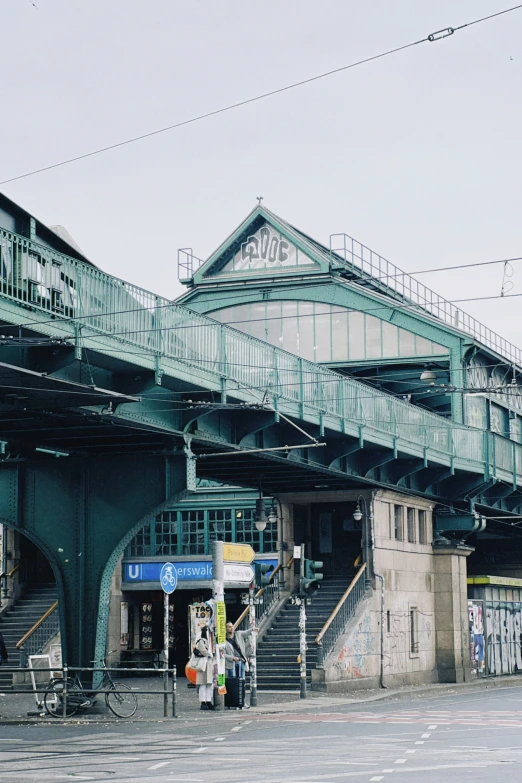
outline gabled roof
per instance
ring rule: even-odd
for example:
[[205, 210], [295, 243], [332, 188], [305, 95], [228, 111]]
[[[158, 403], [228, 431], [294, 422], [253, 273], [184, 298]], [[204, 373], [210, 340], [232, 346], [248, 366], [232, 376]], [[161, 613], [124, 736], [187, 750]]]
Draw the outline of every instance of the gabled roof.
[[330, 267], [328, 250], [320, 245], [263, 206], [257, 205], [238, 227], [211, 255], [194, 274], [193, 283], [197, 285], [216, 278], [234, 279], [245, 275], [266, 277], [267, 272], [286, 276], [297, 272], [322, 273], [328, 272]]
[[342, 283], [380, 295], [406, 306], [410, 313], [425, 314], [453, 333], [468, 335], [503, 359], [522, 367], [522, 350], [509, 342], [384, 258], [346, 234], [331, 235], [329, 248], [293, 226], [262, 205], [257, 205], [236, 229], [186, 281], [195, 286], [178, 300], [184, 303], [193, 299], [198, 287], [212, 284], [267, 280], [280, 280], [297, 275], [301, 277], [329, 274]]
[[400, 302], [411, 301], [379, 277], [375, 277], [354, 263], [353, 250], [350, 258], [333, 250], [306, 234], [263, 206], [257, 205], [240, 225], [211, 255], [194, 274], [192, 282], [196, 286], [211, 282], [215, 283], [250, 278], [266, 278], [267, 273], [282, 278], [298, 274], [298, 276], [335, 273], [350, 281]]

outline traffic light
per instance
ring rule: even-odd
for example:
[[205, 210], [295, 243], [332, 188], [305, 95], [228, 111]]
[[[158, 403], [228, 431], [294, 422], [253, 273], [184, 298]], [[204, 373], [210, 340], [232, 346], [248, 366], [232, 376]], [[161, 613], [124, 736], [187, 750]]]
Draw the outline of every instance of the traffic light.
[[273, 564], [260, 562], [254, 562], [255, 576], [255, 583], [258, 588], [264, 587], [270, 583], [270, 576], [266, 575], [270, 572], [274, 570]]
[[323, 567], [323, 562], [305, 559], [304, 566], [304, 575], [301, 581], [301, 592], [303, 595], [312, 596], [316, 593], [320, 586], [320, 582], [323, 578], [323, 574], [317, 570]]

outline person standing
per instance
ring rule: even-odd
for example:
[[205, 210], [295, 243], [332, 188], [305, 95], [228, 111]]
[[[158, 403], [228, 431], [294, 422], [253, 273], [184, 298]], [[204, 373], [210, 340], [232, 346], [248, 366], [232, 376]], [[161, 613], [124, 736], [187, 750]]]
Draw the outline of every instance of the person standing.
[[212, 646], [209, 632], [209, 628], [206, 626], [202, 628], [200, 638], [196, 641], [193, 652], [197, 657], [206, 659], [206, 666], [202, 671], [198, 670], [196, 676], [196, 684], [199, 689], [200, 710], [214, 710], [213, 682], [214, 678], [214, 662], [212, 652]]
[[234, 626], [232, 622], [227, 622], [226, 627], [226, 635], [225, 658], [226, 676], [230, 677], [237, 676], [243, 679], [245, 676], [245, 671], [248, 671], [248, 661], [250, 650], [250, 646], [249, 642], [252, 634], [252, 629], [241, 631], [234, 631]]
[[3, 636], [0, 631], [0, 664], [9, 662], [8, 661], [8, 655]]

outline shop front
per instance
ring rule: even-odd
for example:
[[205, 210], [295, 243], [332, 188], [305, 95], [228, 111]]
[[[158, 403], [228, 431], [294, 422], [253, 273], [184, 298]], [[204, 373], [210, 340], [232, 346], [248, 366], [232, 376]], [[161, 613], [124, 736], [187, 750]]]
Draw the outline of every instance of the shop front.
[[[192, 498], [163, 513], [137, 533], [125, 551], [122, 562], [121, 581], [121, 609], [120, 660], [127, 665], [144, 666], [158, 665], [163, 646], [164, 599], [160, 584], [160, 571], [165, 562], [173, 563], [177, 573], [177, 587], [169, 599], [169, 665], [175, 665], [182, 673], [189, 656], [189, 607], [205, 602], [212, 597], [212, 573], [211, 550], [213, 540], [222, 540], [226, 542], [250, 544], [256, 553], [256, 561], [268, 562], [275, 569], [278, 564], [278, 524], [268, 524], [262, 532], [256, 528], [254, 519], [256, 498], [250, 493], [238, 490], [225, 500], [222, 493], [220, 498], [208, 492]], [[225, 586], [225, 600], [228, 619], [235, 621], [243, 611], [248, 585], [231, 583]]]
[[[127, 607], [127, 617], [122, 626], [121, 644], [121, 661], [134, 665], [157, 665], [163, 645], [164, 595], [160, 586], [159, 575], [164, 562], [172, 562], [178, 575], [177, 589], [169, 596], [169, 665], [175, 665], [182, 673], [189, 656], [189, 607], [203, 603], [212, 597], [212, 564], [210, 557], [204, 558], [189, 557], [181, 559], [164, 557], [152, 560], [144, 559], [124, 560], [122, 566], [122, 604]], [[234, 622], [244, 610], [249, 585], [225, 584], [225, 598], [227, 618]], [[256, 562], [268, 563], [275, 569], [278, 563], [276, 555], [267, 554], [256, 558]]]

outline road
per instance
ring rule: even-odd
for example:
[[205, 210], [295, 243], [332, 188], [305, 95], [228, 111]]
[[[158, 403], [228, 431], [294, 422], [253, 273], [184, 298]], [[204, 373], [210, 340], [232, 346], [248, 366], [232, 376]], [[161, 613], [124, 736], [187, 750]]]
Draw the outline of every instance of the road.
[[519, 703], [522, 693], [518, 686], [417, 698], [390, 700], [346, 706], [341, 704], [318, 711], [311, 700], [304, 707], [279, 714], [260, 714], [252, 711], [211, 715], [172, 722], [73, 724], [53, 724], [24, 726], [3, 726], [0, 735], [0, 780], [4, 783], [25, 783], [72, 780], [141, 783], [170, 781], [224, 783], [335, 783], [354, 781], [365, 783], [417, 783], [453, 783], [458, 781], [518, 783], [522, 780], [522, 710]]

